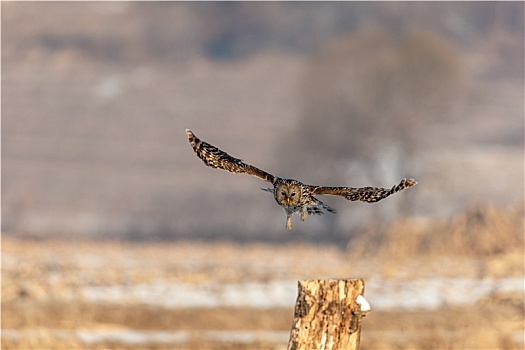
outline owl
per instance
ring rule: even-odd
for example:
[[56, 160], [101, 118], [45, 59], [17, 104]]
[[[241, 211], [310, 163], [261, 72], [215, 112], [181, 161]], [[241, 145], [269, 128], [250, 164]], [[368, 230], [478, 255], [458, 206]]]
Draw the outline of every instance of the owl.
[[301, 215], [301, 220], [304, 221], [308, 215], [322, 215], [324, 210], [335, 214], [336, 210], [317, 199], [314, 195], [331, 195], [340, 196], [352, 201], [361, 201], [370, 203], [377, 202], [397, 192], [418, 184], [414, 179], [404, 179], [398, 184], [389, 189], [385, 188], [371, 187], [354, 188], [350, 187], [332, 187], [307, 185], [293, 179], [279, 178], [228, 154], [220, 149], [200, 139], [190, 130], [185, 130], [192, 148], [198, 157], [208, 166], [238, 174], [245, 173], [259, 178], [272, 184], [272, 188], [260, 188], [264, 191], [272, 193], [276, 202], [284, 208], [287, 217], [286, 228], [290, 231], [292, 227], [292, 215], [296, 213]]

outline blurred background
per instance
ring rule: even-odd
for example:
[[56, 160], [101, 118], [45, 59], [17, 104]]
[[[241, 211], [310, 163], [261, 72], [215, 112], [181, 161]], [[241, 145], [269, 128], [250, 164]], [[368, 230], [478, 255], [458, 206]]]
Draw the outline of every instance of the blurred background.
[[[364, 277], [374, 312], [364, 320], [363, 348], [523, 348], [524, 61], [524, 4], [520, 2], [13, 2], [2, 2], [2, 348], [102, 348], [122, 346], [144, 348], [284, 348], [290, 327], [297, 279]], [[316, 185], [391, 187], [404, 177], [414, 177], [420, 185], [376, 204], [349, 202], [341, 198], [322, 198], [339, 212], [295, 222], [292, 232], [285, 231], [285, 214], [257, 178], [206, 168], [191, 149], [184, 131], [188, 127], [201, 138], [270, 173]], [[399, 329], [411, 330], [403, 340], [394, 335]], [[492, 322], [479, 315], [498, 314]], [[450, 323], [450, 315], [467, 315]]]

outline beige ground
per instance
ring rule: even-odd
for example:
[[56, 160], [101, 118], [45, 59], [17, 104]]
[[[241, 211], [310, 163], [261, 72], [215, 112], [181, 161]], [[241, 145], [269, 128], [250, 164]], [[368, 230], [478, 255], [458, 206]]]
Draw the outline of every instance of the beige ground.
[[[292, 245], [275, 246], [258, 244], [240, 245], [229, 243], [212, 244], [182, 243], [153, 244], [147, 243], [46, 241], [23, 241], [4, 236], [2, 240], [2, 349], [54, 348], [70, 349], [133, 348], [207, 348], [222, 349], [285, 348], [293, 315], [293, 303], [272, 308], [226, 307], [165, 308], [161, 306], [129, 302], [123, 303], [98, 303], [85, 297], [84, 289], [95, 286], [127, 286], [131, 292], [140, 285], [152, 284], [159, 280], [174, 285], [183, 283], [198, 289], [235, 283], [259, 282], [267, 285], [276, 280], [290, 280], [334, 277], [339, 278], [362, 277], [371, 284], [379, 277], [389, 280], [440, 277], [477, 279], [498, 278], [508, 270], [506, 277], [522, 277], [523, 254], [518, 251], [486, 259], [466, 258], [411, 258], [387, 261], [377, 259], [353, 258], [344, 250], [334, 246]], [[523, 348], [523, 293], [500, 291], [482, 298], [472, 305], [445, 305], [435, 310], [374, 310], [364, 318], [361, 342], [362, 349], [423, 348], [454, 348], [458, 349]], [[133, 330], [150, 337], [140, 342], [128, 341]], [[178, 341], [153, 337], [160, 332]], [[109, 334], [128, 334], [127, 341]], [[93, 334], [101, 336], [90, 340]]]

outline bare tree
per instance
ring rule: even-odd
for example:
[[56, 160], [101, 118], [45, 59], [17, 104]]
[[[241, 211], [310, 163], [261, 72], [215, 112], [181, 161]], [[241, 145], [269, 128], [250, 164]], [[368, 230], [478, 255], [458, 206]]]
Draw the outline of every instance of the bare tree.
[[[406, 176], [416, 176], [412, 160], [416, 157], [425, 133], [432, 132], [431, 124], [453, 115], [455, 101], [461, 82], [461, 64], [458, 52], [454, 47], [430, 32], [406, 32], [394, 36], [382, 30], [368, 30], [339, 40], [329, 45], [313, 59], [299, 87], [300, 110], [300, 121], [288, 149], [295, 154], [307, 153], [309, 157], [297, 157], [293, 167], [316, 169], [315, 163], [320, 159], [330, 168], [333, 177], [326, 180], [344, 182], [350, 172], [355, 179], [359, 172], [362, 178], [371, 179], [376, 184], [387, 184]], [[323, 173], [325, 177], [327, 172], [325, 167]]]

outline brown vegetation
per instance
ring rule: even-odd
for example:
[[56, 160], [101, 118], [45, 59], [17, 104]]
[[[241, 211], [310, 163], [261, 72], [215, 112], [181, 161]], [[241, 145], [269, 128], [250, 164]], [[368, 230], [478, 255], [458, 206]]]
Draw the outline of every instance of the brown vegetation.
[[[58, 349], [147, 348], [151, 349], [188, 348], [244, 349], [285, 347], [293, 316], [293, 301], [286, 307], [257, 308], [249, 307], [180, 307], [172, 308], [130, 300], [99, 302], [87, 299], [83, 290], [94, 287], [124, 286], [130, 291], [141, 285], [152, 285], [159, 281], [174, 285], [181, 283], [209, 290], [222, 284], [259, 282], [269, 284], [276, 280], [293, 280], [317, 278], [363, 278], [372, 288], [380, 275], [385, 281], [405, 281], [444, 278], [491, 281], [500, 278], [523, 278], [523, 245], [521, 241], [522, 205], [506, 209], [486, 205], [460, 214], [448, 224], [424, 225], [402, 221], [379, 233], [370, 232], [344, 249], [333, 246], [290, 244], [283, 245], [218, 243], [214, 244], [183, 243], [141, 243], [43, 240], [37, 241], [21, 240], [5, 235], [2, 240], [2, 349]], [[450, 349], [457, 348], [491, 348], [510, 349], [523, 346], [523, 295], [519, 292], [496, 289], [473, 304], [457, 305], [443, 305], [436, 309], [374, 309], [374, 299], [368, 298], [373, 310], [363, 321], [361, 344], [364, 349], [387, 348]], [[145, 343], [135, 343], [103, 335], [123, 331], [148, 332], [166, 332], [183, 339], [172, 343], [152, 338]], [[482, 240], [488, 240], [491, 233], [498, 237], [493, 250], [473, 239], [479, 234]], [[98, 340], [87, 343], [82, 331], [101, 336]]]
[[409, 218], [403, 219], [391, 224], [370, 225], [367, 229], [360, 232], [355, 239], [350, 242], [351, 250], [356, 257], [365, 256], [371, 251], [383, 257], [394, 258], [411, 257], [420, 255], [427, 256], [446, 256], [473, 257], [483, 259], [511, 253], [517, 253], [516, 257], [523, 253], [524, 239], [524, 222], [523, 217], [524, 209], [523, 203], [506, 208], [490, 205], [475, 205], [447, 221], [439, 220]]

